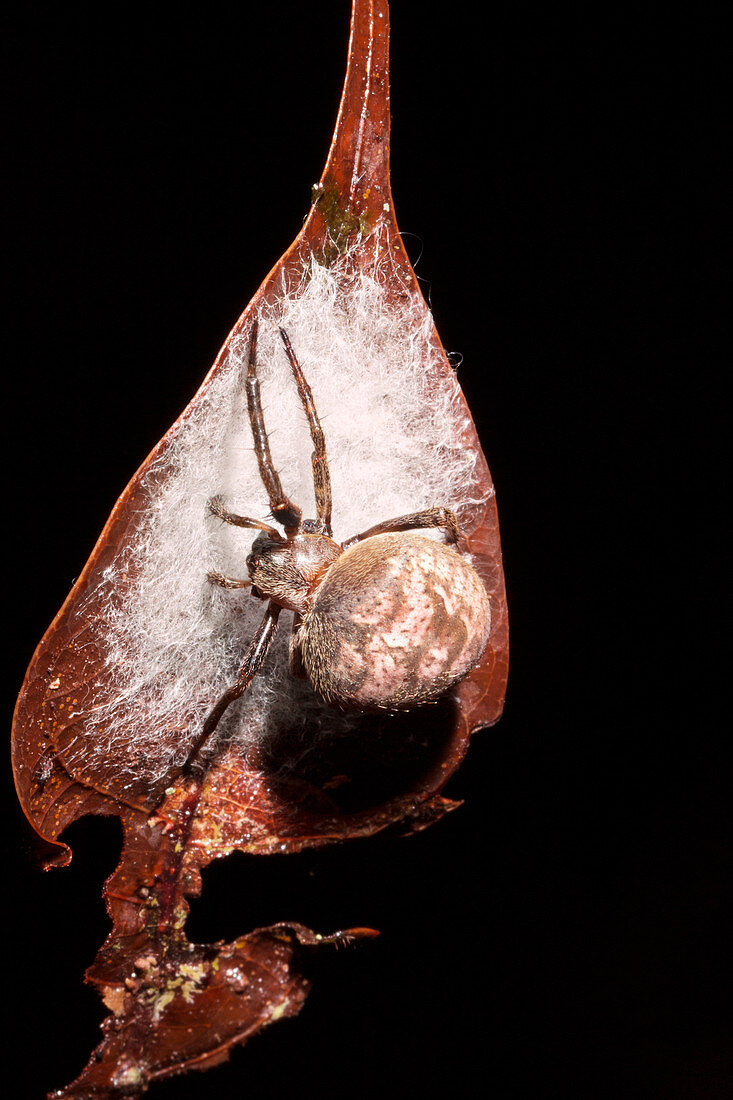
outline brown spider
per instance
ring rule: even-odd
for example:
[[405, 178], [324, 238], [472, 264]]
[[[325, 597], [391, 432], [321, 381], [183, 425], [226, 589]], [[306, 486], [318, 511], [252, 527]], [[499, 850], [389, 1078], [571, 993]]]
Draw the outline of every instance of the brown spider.
[[452, 547], [409, 531], [421, 528], [443, 528], [452, 544], [460, 539], [456, 516], [448, 508], [434, 507], [379, 523], [339, 544], [332, 539], [332, 498], [325, 439], [310, 390], [285, 330], [279, 329], [314, 441], [312, 461], [317, 520], [303, 520], [301, 509], [285, 495], [269, 449], [256, 370], [257, 320], [250, 333], [246, 394], [259, 471], [270, 502], [272, 517], [284, 527], [285, 535], [264, 522], [229, 512], [217, 496], [208, 503], [210, 511], [228, 524], [259, 530], [246, 561], [249, 577], [241, 581], [210, 571], [209, 581], [227, 589], [251, 587], [252, 594], [268, 602], [264, 618], [245, 655], [238, 676], [210, 712], [188, 760], [198, 753], [230, 704], [244, 693], [263, 663], [283, 607], [294, 613], [290, 652], [290, 673], [307, 677], [326, 703], [343, 708], [399, 710], [432, 701], [466, 676], [480, 658], [490, 634], [490, 605], [485, 586], [472, 566]]

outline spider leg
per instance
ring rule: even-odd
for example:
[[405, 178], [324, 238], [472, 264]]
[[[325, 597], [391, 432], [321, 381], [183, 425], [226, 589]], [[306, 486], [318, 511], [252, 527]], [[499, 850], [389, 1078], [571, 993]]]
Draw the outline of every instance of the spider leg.
[[264, 422], [259, 382], [256, 372], [256, 348], [258, 323], [256, 318], [251, 328], [246, 388], [249, 416], [261, 479], [269, 498], [271, 511], [275, 519], [283, 525], [287, 534], [295, 534], [300, 530], [301, 510], [285, 494], [278, 474], [273, 464]]
[[332, 500], [330, 474], [326, 450], [325, 438], [316, 409], [311, 390], [304, 376], [286, 331], [280, 327], [280, 332], [295, 379], [302, 404], [307, 417], [314, 448], [312, 455], [313, 478], [318, 520], [321, 524], [323, 533], [332, 536], [331, 518], [332, 512]]
[[227, 523], [236, 526], [258, 529], [264, 531], [272, 538], [282, 542], [282, 537], [276, 529], [261, 521], [248, 517], [241, 516], [228, 511], [221, 500], [218, 496], [211, 499], [208, 503], [208, 508], [211, 513]]
[[238, 589], [250, 587], [253, 582], [249, 579], [245, 579], [241, 580], [227, 577], [216, 571], [212, 571], [207, 574], [209, 582], [226, 589]]
[[456, 515], [450, 509], [439, 507], [433, 507], [422, 511], [383, 521], [350, 538], [342, 544], [345, 549], [358, 542], [379, 534], [391, 532], [440, 527], [446, 529], [449, 542], [456, 543], [460, 536]]
[[301, 650], [297, 640], [298, 632], [302, 623], [302, 617], [298, 612], [294, 612], [289, 645], [289, 671], [291, 676], [297, 679], [307, 679], [307, 674], [303, 663]]
[[201, 731], [193, 745], [183, 769], [189, 768], [218, 724], [230, 703], [242, 696], [261, 667], [275, 632], [281, 608], [270, 600], [262, 621], [246, 652], [244, 659], [240, 667], [238, 678], [223, 694], [207, 716]]

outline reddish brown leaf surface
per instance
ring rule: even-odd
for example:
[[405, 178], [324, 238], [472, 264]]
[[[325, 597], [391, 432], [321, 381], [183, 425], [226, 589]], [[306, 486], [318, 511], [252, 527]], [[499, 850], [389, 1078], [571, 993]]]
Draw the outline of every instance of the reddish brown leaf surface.
[[[507, 629], [497, 519], [489, 473], [469, 416], [463, 444], [477, 453], [475, 507], [463, 525], [466, 544], [492, 598], [492, 635], [481, 663], [450, 697], [431, 709], [429, 723], [420, 709], [395, 719], [364, 717], [362, 738], [322, 738], [317, 754], [293, 751], [294, 733], [285, 728], [276, 743], [244, 751], [233, 743], [210, 759], [205, 770], [184, 780], [171, 771], [151, 778], [142, 767], [133, 781], [120, 766], [119, 746], [102, 755], [85, 751], [84, 733], [90, 714], [114, 690], [106, 670], [106, 592], [99, 579], [142, 524], [155, 483], [148, 475], [152, 465], [164, 481], [172, 428], [121, 495], [86, 567], [34, 655], [15, 712], [13, 756], [17, 790], [27, 817], [48, 846], [48, 865], [68, 863], [71, 853], [59, 838], [68, 824], [87, 813], [120, 815], [125, 835], [121, 864], [104, 888], [113, 928], [86, 978], [98, 988], [111, 1014], [103, 1025], [104, 1038], [79, 1080], [55, 1096], [117, 1096], [138, 1094], [153, 1080], [191, 1067], [205, 1068], [226, 1057], [229, 1049], [267, 1024], [299, 1010], [308, 988], [290, 966], [295, 942], [310, 945], [371, 933], [364, 928], [322, 937], [296, 925], [254, 930], [231, 944], [193, 945], [184, 937], [189, 898], [200, 891], [200, 872], [209, 862], [237, 850], [255, 854], [287, 852], [373, 834], [392, 824], [419, 830], [454, 806], [439, 793], [465, 754], [471, 732], [494, 723], [501, 713], [507, 672]], [[380, 260], [386, 294], [423, 312], [427, 310], [399, 236], [389, 186], [388, 12], [386, 0], [354, 0], [348, 71], [332, 147], [308, 219], [296, 241], [271, 272], [235, 326], [212, 371], [183, 418], [202, 400], [233, 341], [247, 330], [253, 312], [275, 299], [284, 273], [296, 282], [315, 254], [326, 262], [347, 248], [348, 262], [358, 269]], [[183, 705], [169, 736], [185, 737], [194, 720]], [[435, 375], [452, 371], [444, 355]]]

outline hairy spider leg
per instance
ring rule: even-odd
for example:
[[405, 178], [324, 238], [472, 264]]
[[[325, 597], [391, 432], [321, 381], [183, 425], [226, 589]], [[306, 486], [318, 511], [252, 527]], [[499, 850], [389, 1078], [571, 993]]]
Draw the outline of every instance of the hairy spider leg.
[[256, 371], [256, 348], [258, 328], [258, 322], [255, 317], [250, 333], [248, 368], [246, 382], [246, 391], [249, 416], [260, 475], [270, 502], [271, 513], [275, 519], [283, 525], [287, 536], [293, 536], [299, 532], [302, 512], [285, 494], [278, 474], [273, 464], [268, 441], [261, 402], [260, 387]]
[[228, 706], [245, 692], [261, 667], [275, 633], [281, 608], [270, 600], [262, 621], [247, 650], [236, 681], [224, 693], [207, 716], [201, 731], [188, 756], [184, 769], [189, 768], [217, 726]]
[[326, 450], [325, 438], [317, 412], [311, 390], [305, 378], [286, 331], [281, 327], [279, 331], [293, 372], [302, 404], [308, 420], [310, 432], [314, 447], [312, 462], [314, 489], [318, 520], [320, 524], [322, 533], [331, 536], [332, 499], [330, 473]]
[[296, 679], [307, 679], [307, 674], [303, 663], [301, 651], [297, 643], [297, 638], [298, 632], [302, 624], [302, 617], [298, 612], [294, 612], [293, 617], [289, 642], [288, 666], [290, 675]]
[[434, 507], [414, 513], [383, 521], [350, 538], [343, 543], [344, 550], [358, 542], [379, 534], [425, 528], [442, 528], [446, 530], [449, 542], [454, 543], [458, 542], [460, 535], [456, 516], [451, 510], [441, 507]]
[[240, 589], [250, 587], [253, 582], [249, 579], [241, 579], [229, 578], [217, 571], [211, 571], [206, 574], [209, 582], [226, 589]]
[[282, 542], [284, 538], [275, 528], [261, 521], [248, 517], [237, 515], [227, 510], [220, 497], [216, 496], [208, 502], [208, 508], [211, 513], [230, 525], [261, 530], [266, 532], [270, 538]]

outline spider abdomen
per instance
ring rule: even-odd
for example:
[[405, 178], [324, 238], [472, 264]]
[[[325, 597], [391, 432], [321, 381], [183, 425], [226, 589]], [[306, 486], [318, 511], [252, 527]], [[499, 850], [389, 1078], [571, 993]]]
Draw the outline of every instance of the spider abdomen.
[[472, 566], [454, 548], [420, 535], [399, 533], [373, 536], [349, 548], [334, 562], [317, 590], [298, 637], [305, 669], [316, 690], [327, 702], [345, 707], [402, 709], [433, 700], [462, 679], [478, 661], [487, 643], [490, 626], [490, 605], [485, 586]]

